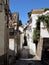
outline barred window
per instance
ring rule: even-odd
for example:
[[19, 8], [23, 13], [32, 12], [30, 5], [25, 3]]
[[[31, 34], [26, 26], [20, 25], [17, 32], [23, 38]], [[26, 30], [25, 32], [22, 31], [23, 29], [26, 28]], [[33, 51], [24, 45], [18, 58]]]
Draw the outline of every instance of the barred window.
[[10, 28], [9, 31], [9, 35], [12, 36], [14, 35], [14, 28]]

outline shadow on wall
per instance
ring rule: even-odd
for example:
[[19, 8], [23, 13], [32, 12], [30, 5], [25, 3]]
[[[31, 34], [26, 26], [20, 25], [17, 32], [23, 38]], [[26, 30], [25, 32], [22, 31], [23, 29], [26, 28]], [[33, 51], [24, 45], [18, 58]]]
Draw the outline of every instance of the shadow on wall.
[[27, 38], [28, 37], [24, 36], [24, 42], [23, 46], [27, 46]]

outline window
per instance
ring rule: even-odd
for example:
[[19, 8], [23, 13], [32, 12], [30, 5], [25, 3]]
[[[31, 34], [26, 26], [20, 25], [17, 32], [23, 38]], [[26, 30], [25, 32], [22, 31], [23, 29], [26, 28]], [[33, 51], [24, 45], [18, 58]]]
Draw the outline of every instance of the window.
[[11, 28], [9, 30], [9, 35], [12, 36], [14, 35], [14, 30], [15, 29]]
[[2, 12], [2, 0], [0, 0], [0, 12]]

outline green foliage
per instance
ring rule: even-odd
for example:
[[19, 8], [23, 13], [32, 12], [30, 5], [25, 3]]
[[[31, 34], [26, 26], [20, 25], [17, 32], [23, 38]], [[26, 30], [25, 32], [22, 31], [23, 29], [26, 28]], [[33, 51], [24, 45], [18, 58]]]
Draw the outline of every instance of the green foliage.
[[41, 8], [45, 11], [49, 10], [49, 8]]
[[43, 25], [46, 26], [47, 30], [49, 29], [49, 16], [43, 16], [45, 15], [41, 16], [41, 22], [43, 22]]
[[28, 12], [28, 16], [30, 19], [31, 13], [31, 12]]
[[22, 24], [22, 21], [20, 19], [19, 21], [19, 26], [23, 25]]
[[45, 11], [49, 10], [49, 8], [44, 8], [44, 12]]
[[33, 41], [37, 40], [37, 42], [40, 37], [40, 22], [43, 22], [43, 25], [46, 26], [46, 27], [49, 33], [49, 16], [48, 16], [43, 15], [39, 17], [36, 24], [36, 29], [34, 30]]
[[33, 41], [38, 41], [38, 40], [40, 36], [40, 24], [39, 19], [36, 24], [36, 29], [34, 30]]
[[[49, 16], [41, 15], [43, 16], [41, 16], [38, 18], [37, 23], [39, 22], [38, 21], [43, 22], [43, 25], [46, 26], [47, 30], [49, 27]], [[39, 24], [37, 24], [37, 25], [38, 25]]]
[[40, 30], [35, 29], [34, 31], [33, 40], [34, 41], [36, 41], [37, 39], [37, 42], [40, 36]]
[[38, 19], [36, 23], [36, 29], [39, 30], [40, 30], [40, 20]]

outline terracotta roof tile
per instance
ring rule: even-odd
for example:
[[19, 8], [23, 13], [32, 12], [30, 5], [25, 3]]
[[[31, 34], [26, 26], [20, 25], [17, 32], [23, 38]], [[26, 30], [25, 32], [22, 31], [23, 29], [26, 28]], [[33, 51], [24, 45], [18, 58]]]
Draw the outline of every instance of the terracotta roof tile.
[[33, 9], [32, 14], [41, 14], [45, 11], [43, 10], [34, 10]]

